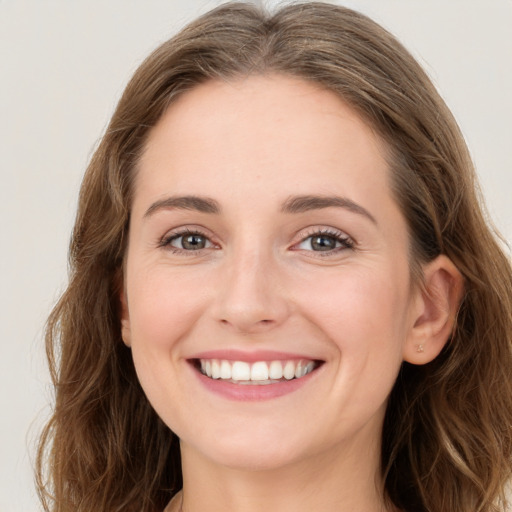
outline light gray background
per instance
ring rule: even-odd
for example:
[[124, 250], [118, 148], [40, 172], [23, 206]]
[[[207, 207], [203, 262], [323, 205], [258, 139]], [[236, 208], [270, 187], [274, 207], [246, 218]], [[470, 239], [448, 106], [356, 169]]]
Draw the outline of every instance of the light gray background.
[[[31, 467], [36, 435], [47, 414], [51, 391], [44, 361], [42, 335], [45, 318], [65, 284], [67, 244], [73, 220], [79, 183], [87, 162], [131, 73], [147, 54], [186, 22], [222, 2], [199, 0], [30, 0], [0, 0], [0, 279], [0, 512], [39, 511], [33, 487]], [[512, 241], [512, 207], [510, 199], [512, 184], [512, 0], [357, 0], [340, 2], [369, 14], [396, 34], [422, 62], [459, 120], [480, 174], [492, 218], [508, 240]]]

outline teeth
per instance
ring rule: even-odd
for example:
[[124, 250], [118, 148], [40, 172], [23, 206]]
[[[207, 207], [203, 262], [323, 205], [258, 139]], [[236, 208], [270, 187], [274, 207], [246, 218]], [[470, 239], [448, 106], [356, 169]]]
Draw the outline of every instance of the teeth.
[[282, 365], [280, 361], [272, 361], [269, 367], [269, 375], [270, 379], [281, 379], [283, 376], [283, 369]]
[[242, 381], [251, 380], [251, 369], [249, 364], [245, 362], [237, 361], [232, 364], [231, 370], [231, 377], [233, 380]]
[[285, 366], [283, 370], [283, 375], [285, 379], [290, 380], [294, 378], [295, 374], [295, 363], [292, 361], [288, 361]]
[[264, 362], [257, 362], [252, 365], [251, 372], [251, 381], [261, 381], [268, 380], [269, 374], [268, 365]]
[[214, 379], [219, 379], [220, 377], [220, 366], [219, 361], [215, 360], [214, 359], [211, 363], [211, 377]]
[[295, 360], [281, 361], [277, 360], [268, 362], [264, 361], [254, 362], [252, 365], [243, 361], [237, 361], [200, 359], [200, 369], [203, 374], [213, 379], [220, 379], [243, 384], [257, 383], [260, 384], [270, 384], [278, 382], [282, 380], [289, 380], [301, 378], [310, 373], [315, 369], [316, 365], [314, 361], [308, 360]]
[[232, 373], [231, 366], [228, 361], [221, 361], [220, 370], [220, 378], [223, 379], [231, 379], [232, 377]]

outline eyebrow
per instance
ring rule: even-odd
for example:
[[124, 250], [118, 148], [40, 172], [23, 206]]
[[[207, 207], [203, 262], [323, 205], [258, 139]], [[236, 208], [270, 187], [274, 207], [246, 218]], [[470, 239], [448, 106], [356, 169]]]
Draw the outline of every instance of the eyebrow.
[[360, 205], [349, 199], [344, 197], [336, 196], [310, 195], [305, 195], [301, 196], [293, 196], [287, 199], [282, 206], [282, 213], [301, 213], [309, 211], [333, 207], [342, 208], [346, 209], [354, 213], [367, 217], [372, 223], [377, 224], [375, 217], [370, 212]]
[[221, 210], [219, 203], [212, 199], [198, 196], [194, 196], [174, 196], [162, 199], [152, 203], [145, 213], [144, 218], [150, 217], [152, 215], [156, 212], [163, 209], [176, 209], [193, 210], [204, 213], [213, 214], [219, 214]]
[[[365, 216], [375, 224], [377, 224], [376, 220], [370, 212], [360, 205], [347, 198], [338, 196], [307, 195], [290, 197], [282, 204], [281, 211], [285, 213], [295, 214], [332, 207], [343, 208], [355, 213]], [[152, 203], [145, 213], [144, 218], [150, 217], [156, 212], [163, 209], [175, 209], [194, 210], [202, 213], [213, 214], [220, 214], [221, 208], [218, 202], [212, 198], [190, 195], [188, 196], [173, 196], [162, 199]]]

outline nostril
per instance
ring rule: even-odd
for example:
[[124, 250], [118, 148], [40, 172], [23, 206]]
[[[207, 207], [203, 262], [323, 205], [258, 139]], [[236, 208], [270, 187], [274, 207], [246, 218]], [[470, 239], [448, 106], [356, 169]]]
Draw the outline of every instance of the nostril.
[[[273, 323], [273, 320], [269, 319], [263, 319], [255, 322], [254, 321], [254, 325], [263, 324], [263, 325], [267, 325]], [[225, 319], [220, 319], [220, 322], [225, 325], [230, 325], [231, 323], [229, 320]]]

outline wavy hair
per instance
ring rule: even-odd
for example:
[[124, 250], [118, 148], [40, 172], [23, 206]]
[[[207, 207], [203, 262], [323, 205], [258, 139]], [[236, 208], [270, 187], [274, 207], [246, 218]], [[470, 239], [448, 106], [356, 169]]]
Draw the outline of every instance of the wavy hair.
[[411, 240], [411, 271], [421, 280], [421, 264], [445, 253], [464, 276], [465, 291], [454, 332], [440, 356], [423, 367], [404, 363], [389, 399], [382, 437], [382, 471], [388, 503], [408, 512], [495, 512], [505, 507], [504, 487], [512, 472], [512, 273], [510, 263], [487, 220], [482, 205], [470, 156], [455, 120], [422, 68], [392, 35], [364, 15], [340, 6], [314, 2], [288, 5], [272, 14], [247, 3], [229, 3], [204, 15], [154, 51], [135, 72], [88, 167], [81, 188], [77, 217], [70, 248], [69, 286], [49, 317], [46, 336], [47, 352], [56, 395], [53, 415], [41, 436], [37, 462], [37, 484], [46, 512], [160, 512], [182, 485], [178, 440], [153, 411], [138, 383], [130, 353], [120, 336], [119, 297], [134, 175], [150, 131], [176, 97], [211, 79], [232, 80], [252, 74], [280, 73], [316, 83], [332, 91], [358, 112], [386, 143], [394, 195], [407, 221]]

